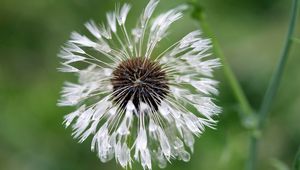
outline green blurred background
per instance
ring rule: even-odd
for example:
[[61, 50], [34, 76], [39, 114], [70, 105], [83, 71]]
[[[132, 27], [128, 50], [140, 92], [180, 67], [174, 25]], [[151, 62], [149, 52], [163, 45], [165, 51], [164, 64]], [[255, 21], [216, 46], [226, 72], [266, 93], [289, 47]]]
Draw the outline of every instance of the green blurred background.
[[[114, 161], [104, 164], [99, 161], [95, 153], [90, 152], [90, 139], [79, 145], [72, 137], [70, 129], [65, 130], [62, 125], [63, 115], [69, 112], [74, 108], [58, 108], [56, 104], [63, 81], [75, 79], [70, 75], [58, 73], [56, 69], [59, 65], [57, 54], [64, 42], [68, 40], [71, 31], [85, 32], [83, 24], [91, 18], [98, 22], [103, 20], [106, 11], [113, 9], [116, 1], [100, 0], [0, 0], [0, 170], [98, 170], [121, 169]], [[290, 0], [201, 0], [200, 2], [205, 8], [209, 22], [220, 42], [222, 47], [251, 103], [257, 109], [279, 55], [287, 29]], [[195, 151], [190, 162], [186, 163], [175, 161], [168, 165], [167, 170], [240, 170], [244, 168], [244, 163], [247, 158], [249, 132], [241, 125], [239, 109], [225, 80], [221, 68], [215, 73], [220, 80], [220, 96], [217, 103], [224, 108], [224, 112], [218, 117], [219, 122], [216, 130], [207, 130], [197, 141], [195, 145]], [[272, 113], [264, 132], [260, 146], [258, 169], [262, 170], [277, 169], [273, 167], [279, 163], [290, 167], [300, 143], [300, 100], [299, 89], [300, 85], [299, 66], [300, 62], [299, 53], [300, 44], [294, 44], [289, 58], [280, 89], [272, 109]], [[198, 24], [189, 17], [173, 25], [171, 37], [162, 43], [162, 47], [166, 46], [172, 40], [177, 39], [185, 33], [198, 28]], [[132, 0], [133, 9], [129, 15], [129, 22], [133, 23], [146, 3], [144, 0]], [[163, 11], [184, 2], [179, 0], [162, 0], [157, 11]], [[298, 23], [296, 36], [300, 37], [300, 28]], [[138, 165], [133, 169], [142, 169]]]

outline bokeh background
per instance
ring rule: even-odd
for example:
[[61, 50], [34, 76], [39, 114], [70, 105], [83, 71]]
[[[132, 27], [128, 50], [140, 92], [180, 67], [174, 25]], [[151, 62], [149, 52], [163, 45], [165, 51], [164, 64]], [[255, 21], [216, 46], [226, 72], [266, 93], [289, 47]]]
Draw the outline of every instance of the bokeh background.
[[[64, 42], [68, 40], [71, 31], [75, 30], [81, 32], [85, 31], [83, 24], [90, 19], [100, 22], [104, 19], [105, 12], [114, 8], [115, 1], [101, 0], [0, 0], [0, 170], [96, 170], [121, 169], [114, 161], [104, 164], [99, 161], [95, 153], [90, 152], [90, 139], [81, 144], [72, 138], [70, 129], [65, 130], [62, 125], [63, 115], [69, 112], [74, 108], [60, 108], [56, 106], [62, 84], [66, 80], [74, 80], [73, 76], [66, 74], [58, 73], [56, 69], [59, 65], [57, 54]], [[210, 24], [219, 40], [222, 47], [252, 105], [257, 109], [260, 103], [271, 74], [278, 59], [287, 29], [290, 0], [199, 0], [205, 9]], [[300, 81], [299, 71], [300, 57], [300, 44], [294, 43], [277, 97], [272, 108], [272, 112], [262, 136], [258, 160], [258, 170], [268, 170], [290, 167], [300, 144], [300, 97], [299, 93]], [[240, 170], [244, 168], [248, 153], [249, 133], [242, 125], [240, 118], [239, 108], [220, 68], [215, 74], [221, 82], [220, 87], [221, 94], [218, 98], [218, 104], [224, 108], [224, 112], [218, 117], [219, 122], [216, 130], [208, 130], [196, 141], [195, 150], [190, 162], [173, 161], [166, 169], [171, 170]], [[163, 41], [162, 48], [189, 31], [198, 28], [198, 24], [188, 16], [173, 26], [170, 38]], [[146, 0], [132, 0], [133, 9], [129, 15], [129, 23], [134, 21], [146, 3]], [[171, 8], [186, 1], [180, 0], [162, 0], [156, 13]], [[300, 38], [300, 28], [298, 23], [296, 36]], [[142, 169], [135, 165], [133, 169]]]

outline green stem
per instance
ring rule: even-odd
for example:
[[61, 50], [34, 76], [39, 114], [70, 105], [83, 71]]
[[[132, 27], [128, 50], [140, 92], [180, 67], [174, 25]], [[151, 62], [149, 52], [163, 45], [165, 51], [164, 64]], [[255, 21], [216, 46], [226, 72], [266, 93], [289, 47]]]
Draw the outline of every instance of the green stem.
[[256, 166], [257, 149], [257, 136], [251, 135], [250, 138], [249, 150], [248, 153], [249, 151], [248, 159], [246, 165], [246, 170], [254, 170]]
[[242, 113], [245, 117], [249, 117], [254, 114], [253, 113], [249, 103], [242, 89], [227, 60], [222, 51], [218, 41], [217, 40], [217, 39], [212, 32], [206, 20], [201, 8], [198, 4], [194, 4], [192, 5], [196, 8], [194, 12], [194, 18], [200, 21], [201, 26], [202, 30], [206, 35], [210, 37], [212, 43], [213, 49], [214, 54], [218, 57], [219, 57], [222, 64], [222, 67], [224, 71], [225, 76], [233, 92], [235, 97], [238, 101], [241, 107]]
[[273, 75], [268, 87], [261, 106], [260, 111], [260, 121], [259, 125], [261, 129], [263, 126], [269, 112], [272, 103], [277, 92], [284, 69], [289, 53], [290, 49], [291, 49], [293, 34], [295, 29], [297, 12], [298, 6], [297, 7], [298, 1], [299, 0], [293, 0], [292, 7], [291, 17], [290, 21], [289, 28], [284, 46], [281, 55], [280, 60]]
[[[292, 37], [295, 29], [296, 21], [298, 6], [298, 0], [293, 0], [291, 14], [290, 21], [285, 43], [281, 54], [280, 61], [279, 61], [275, 71], [269, 84], [261, 105], [261, 107], [259, 111], [259, 118], [258, 131], [260, 131], [263, 129], [266, 119], [268, 115], [275, 96], [277, 92], [284, 69], [293, 40]], [[251, 170], [255, 169], [257, 150], [257, 148], [258, 138], [254, 136], [251, 137], [250, 148], [250, 152], [248, 164], [248, 169]]]

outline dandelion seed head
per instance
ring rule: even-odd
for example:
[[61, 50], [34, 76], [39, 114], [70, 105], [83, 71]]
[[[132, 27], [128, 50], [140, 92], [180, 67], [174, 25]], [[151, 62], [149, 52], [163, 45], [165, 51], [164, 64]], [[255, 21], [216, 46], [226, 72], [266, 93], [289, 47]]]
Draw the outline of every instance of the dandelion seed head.
[[122, 107], [124, 108], [131, 99], [137, 111], [139, 111], [141, 102], [148, 104], [151, 108], [151, 109], [156, 111], [161, 101], [168, 93], [168, 87], [166, 74], [161, 67], [159, 63], [154, 62], [149, 59], [141, 57], [133, 58], [132, 59], [126, 60], [119, 64], [119, 66], [115, 69], [113, 73], [113, 77], [111, 80], [113, 87], [113, 100]]
[[89, 33], [87, 36], [76, 32], [72, 32], [69, 40], [63, 47], [58, 56], [62, 59], [61, 66], [58, 71], [72, 73], [78, 76], [78, 82], [66, 82], [61, 92], [61, 98], [58, 102], [58, 106], [77, 106], [76, 110], [64, 116], [64, 125], [73, 129], [72, 136], [80, 142], [84, 142], [88, 137], [92, 137], [91, 148], [98, 156], [101, 162], [105, 162], [115, 159], [118, 164], [124, 168], [131, 168], [133, 160], [139, 162], [144, 170], [152, 168], [153, 163], [157, 163], [158, 167], [164, 168], [173, 159], [178, 159], [186, 162], [189, 161], [194, 150], [195, 137], [199, 137], [204, 131], [206, 127], [214, 128], [216, 122], [213, 117], [221, 112], [221, 108], [214, 103], [214, 98], [219, 92], [217, 88], [218, 82], [213, 79], [213, 71], [220, 66], [219, 60], [212, 58], [208, 52], [211, 47], [210, 40], [203, 38], [199, 29], [189, 33], [163, 51], [158, 51], [157, 45], [166, 38], [174, 22], [178, 22], [184, 15], [185, 6], [180, 6], [157, 15], [153, 17], [160, 0], [150, 0], [139, 17], [137, 24], [134, 28], [128, 29], [126, 25], [131, 8], [131, 4], [116, 5], [115, 11], [111, 11], [106, 14], [106, 22], [99, 24], [91, 20], [84, 24]]

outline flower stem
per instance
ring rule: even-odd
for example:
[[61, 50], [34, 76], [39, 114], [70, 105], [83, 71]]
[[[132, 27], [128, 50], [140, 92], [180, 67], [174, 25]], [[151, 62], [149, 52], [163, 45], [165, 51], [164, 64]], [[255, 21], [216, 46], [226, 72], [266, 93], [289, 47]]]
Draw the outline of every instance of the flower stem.
[[298, 6], [297, 7], [298, 1], [299, 0], [293, 0], [292, 7], [291, 17], [290, 21], [289, 28], [286, 39], [281, 55], [280, 60], [273, 75], [266, 92], [259, 112], [260, 114], [260, 120], [259, 125], [261, 129], [263, 126], [269, 112], [272, 103], [277, 92], [284, 69], [284, 67], [286, 63], [293, 40], [293, 38], [292, 37], [295, 29], [297, 12]]
[[[293, 40], [293, 34], [295, 29], [296, 21], [298, 6], [298, 0], [293, 0], [291, 13], [290, 17], [290, 21], [285, 43], [282, 50], [280, 57], [280, 61], [279, 61], [275, 71], [272, 76], [271, 80], [269, 84], [266, 92], [263, 99], [260, 110], [259, 111], [259, 116], [258, 131], [261, 131], [263, 128], [268, 115], [275, 96], [277, 92], [284, 69]], [[255, 169], [257, 150], [258, 138], [254, 136], [251, 137], [250, 146], [250, 152], [247, 169], [251, 170]]]
[[219, 57], [221, 61], [224, 74], [233, 92], [236, 99], [239, 103], [242, 111], [243, 117], [247, 118], [254, 114], [253, 113], [252, 109], [239, 83], [230, 66], [229, 63], [226, 58], [220, 47], [219, 43], [210, 28], [208, 22], [207, 24], [206, 19], [202, 9], [196, 2], [192, 2], [192, 6], [194, 7], [194, 11], [193, 16], [196, 20], [198, 20], [201, 25], [202, 30], [206, 35], [210, 37], [212, 43], [213, 49], [214, 54], [218, 57]]

